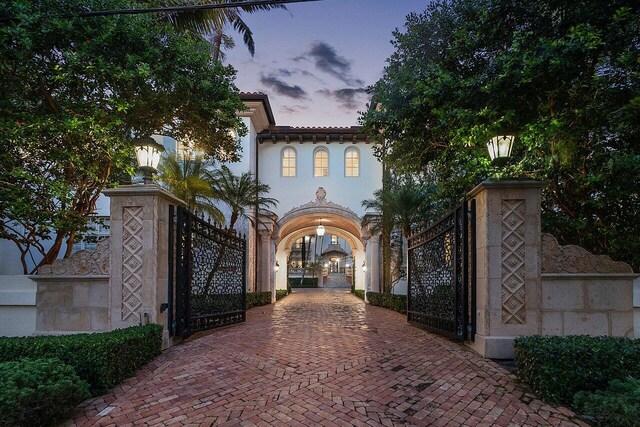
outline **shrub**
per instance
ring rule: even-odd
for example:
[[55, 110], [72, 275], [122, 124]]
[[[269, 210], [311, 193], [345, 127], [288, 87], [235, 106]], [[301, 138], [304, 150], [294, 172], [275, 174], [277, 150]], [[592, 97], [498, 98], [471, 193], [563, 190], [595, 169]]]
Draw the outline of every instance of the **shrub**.
[[287, 285], [287, 292], [289, 295], [292, 291], [292, 288], [290, 284], [288, 282]]
[[583, 391], [577, 393], [574, 398], [574, 406], [585, 415], [589, 416], [597, 425], [617, 427], [640, 427], [640, 379], [630, 378], [624, 381], [616, 380], [611, 381], [606, 391], [597, 391], [594, 393]]
[[574, 395], [580, 391], [592, 391], [605, 389], [611, 380], [624, 379], [630, 376], [640, 379], [640, 340], [631, 340], [626, 338], [581, 336], [553, 337], [532, 336], [516, 338], [514, 351], [518, 376], [520, 380], [530, 385], [544, 400], [554, 403], [570, 403]]
[[396, 295], [387, 293], [367, 292], [367, 298], [368, 302], [372, 305], [394, 310], [400, 313], [406, 314], [407, 300], [406, 295]]
[[0, 363], [0, 426], [49, 426], [62, 419], [79, 403], [90, 396], [88, 384], [77, 376], [73, 368], [56, 359], [23, 359], [19, 361]]
[[302, 279], [302, 284], [300, 278], [290, 278], [288, 281], [289, 286], [293, 288], [314, 288], [318, 287], [318, 278], [313, 278], [304, 277], [306, 278]]
[[266, 292], [249, 292], [246, 294], [247, 298], [247, 310], [254, 307], [267, 305], [271, 304], [272, 294], [268, 291]]
[[364, 300], [365, 296], [364, 290], [356, 290], [354, 289], [353, 291], [354, 295], [358, 297], [359, 298]]
[[281, 300], [279, 299], [283, 298], [288, 295], [288, 291], [286, 290], [276, 290], [276, 300]]
[[22, 358], [36, 359], [43, 358], [56, 358], [73, 367], [77, 375], [89, 384], [92, 395], [100, 394], [134, 374], [136, 370], [150, 361], [161, 352], [162, 340], [162, 325], [151, 324], [143, 326], [136, 326], [104, 333], [10, 338], [0, 338], [0, 362], [18, 360]]

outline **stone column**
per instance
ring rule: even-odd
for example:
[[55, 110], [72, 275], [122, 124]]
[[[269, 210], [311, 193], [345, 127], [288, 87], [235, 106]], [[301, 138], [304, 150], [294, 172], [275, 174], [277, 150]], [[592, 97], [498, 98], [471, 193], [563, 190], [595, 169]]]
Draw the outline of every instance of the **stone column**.
[[380, 235], [376, 234], [371, 236], [368, 243], [370, 246], [370, 257], [366, 264], [367, 266], [367, 271], [369, 275], [370, 283], [367, 287], [367, 291], [381, 293], [380, 274], [380, 268], [382, 267], [382, 263], [380, 259]]
[[124, 186], [114, 189], [105, 190], [104, 194], [110, 197], [110, 288], [109, 315], [110, 329], [122, 328], [127, 326], [150, 323], [157, 323], [165, 325], [163, 343], [165, 347], [169, 345], [168, 332], [166, 328], [167, 314], [160, 311], [161, 304], [167, 303], [168, 291], [169, 205], [185, 205], [182, 201], [154, 184]]
[[513, 358], [513, 341], [516, 336], [540, 333], [541, 273], [540, 267], [541, 253], [541, 190], [545, 183], [529, 180], [484, 181], [469, 193], [468, 198], [476, 200], [476, 301], [477, 305], [475, 342], [471, 346], [482, 355], [491, 358]]
[[268, 230], [260, 230], [259, 235], [260, 238], [258, 254], [258, 271], [257, 276], [258, 282], [258, 287], [257, 292], [264, 292], [271, 291], [271, 273], [272, 269], [271, 264], [271, 249], [272, 245], [271, 232]]

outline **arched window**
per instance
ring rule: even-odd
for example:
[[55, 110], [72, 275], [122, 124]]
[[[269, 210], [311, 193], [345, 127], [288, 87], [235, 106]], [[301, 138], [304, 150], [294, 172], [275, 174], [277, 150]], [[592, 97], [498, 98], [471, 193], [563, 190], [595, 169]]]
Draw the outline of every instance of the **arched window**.
[[350, 147], [345, 150], [345, 176], [350, 177], [355, 177], [359, 176], [359, 150], [355, 147]]
[[282, 150], [281, 157], [281, 172], [283, 177], [296, 177], [296, 150], [290, 147], [287, 147]]
[[314, 177], [323, 177], [329, 175], [329, 164], [328, 166], [329, 158], [329, 154], [327, 148], [318, 148], [314, 153]]

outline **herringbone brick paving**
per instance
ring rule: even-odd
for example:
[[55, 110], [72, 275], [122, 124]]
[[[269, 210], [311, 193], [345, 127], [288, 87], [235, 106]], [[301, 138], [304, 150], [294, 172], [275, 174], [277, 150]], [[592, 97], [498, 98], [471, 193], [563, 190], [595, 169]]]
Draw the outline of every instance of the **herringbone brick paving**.
[[104, 396], [86, 402], [77, 409], [74, 418], [63, 425], [90, 426], [196, 425], [253, 426], [391, 426], [395, 425], [440, 426], [558, 426], [585, 425], [568, 409], [544, 404], [515, 384], [512, 376], [493, 362], [482, 358], [459, 344], [408, 325], [404, 316], [389, 310], [366, 305], [354, 296], [344, 291], [307, 290], [294, 293], [274, 305], [249, 310], [247, 323], [196, 335], [181, 345], [169, 349], [134, 377]]

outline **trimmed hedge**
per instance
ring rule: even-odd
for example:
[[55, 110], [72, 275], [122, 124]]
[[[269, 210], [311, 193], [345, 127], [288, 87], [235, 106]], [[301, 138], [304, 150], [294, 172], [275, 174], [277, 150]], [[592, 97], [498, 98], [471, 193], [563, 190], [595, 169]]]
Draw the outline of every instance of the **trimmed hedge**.
[[102, 333], [50, 336], [0, 338], [0, 362], [15, 361], [24, 358], [35, 359], [56, 358], [71, 366], [79, 377], [89, 384], [92, 396], [99, 395], [133, 375], [135, 371], [160, 354], [162, 345], [162, 326], [155, 324], [136, 326]]
[[355, 290], [355, 288], [352, 292], [353, 294], [359, 298], [364, 300], [365, 296], [365, 291], [363, 290]]
[[23, 359], [19, 361], [0, 363], [0, 426], [47, 426], [52, 425], [61, 420], [78, 404], [90, 396], [88, 384], [77, 376], [73, 368], [56, 359], [39, 359], [33, 360]]
[[302, 281], [302, 285], [300, 282], [300, 278], [289, 278], [288, 283], [292, 288], [317, 288], [318, 286], [318, 278], [311, 278], [305, 277]]
[[276, 300], [279, 300], [283, 298], [288, 295], [288, 291], [286, 290], [276, 290]]
[[271, 292], [267, 291], [268, 292], [249, 292], [246, 294], [247, 300], [247, 305], [246, 303], [247, 310], [254, 307], [267, 305], [271, 304], [271, 300], [272, 296]]
[[612, 380], [624, 380], [631, 376], [640, 380], [640, 340], [612, 337], [568, 336], [570, 337], [530, 336], [515, 339], [514, 351], [518, 377], [522, 381], [530, 385], [546, 402], [570, 404], [575, 394], [581, 391], [589, 392], [606, 389]]
[[585, 415], [598, 425], [616, 427], [640, 427], [640, 380], [631, 378], [624, 381], [616, 380], [612, 380], [607, 390], [593, 393], [583, 391], [576, 394], [574, 398], [574, 406]]
[[396, 295], [387, 293], [367, 292], [367, 299], [369, 304], [393, 310], [406, 315], [407, 299], [406, 295]]

